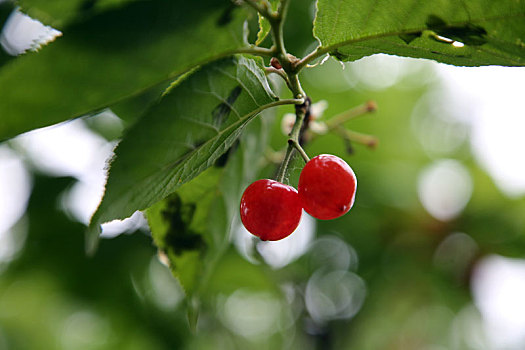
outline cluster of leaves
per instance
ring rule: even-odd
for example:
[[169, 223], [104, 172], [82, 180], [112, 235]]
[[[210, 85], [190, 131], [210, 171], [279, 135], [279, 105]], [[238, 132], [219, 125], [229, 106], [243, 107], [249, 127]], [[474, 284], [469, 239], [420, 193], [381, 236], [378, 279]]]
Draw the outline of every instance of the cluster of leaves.
[[[187, 1], [76, 0], [58, 1], [21, 0], [0, 4], [0, 21], [4, 22], [15, 4], [28, 14], [62, 31], [63, 36], [36, 52], [27, 53], [15, 58], [2, 52], [0, 58], [0, 139], [4, 140], [29, 130], [92, 114], [110, 108], [129, 125], [111, 160], [104, 198], [92, 220], [88, 242], [90, 250], [95, 247], [101, 223], [130, 216], [135, 210], [147, 210], [156, 245], [165, 252], [189, 295], [198, 294], [210, 274], [209, 270], [229, 244], [230, 230], [240, 192], [246, 182], [252, 180], [265, 147], [267, 128], [263, 119], [252, 120], [267, 108], [291, 102], [276, 97], [266, 77], [263, 59], [251, 55], [262, 54], [266, 59], [277, 53], [268, 47], [261, 50], [253, 44], [271, 46], [270, 23], [243, 2], [204, 0], [197, 5]], [[525, 13], [525, 0], [504, 0], [496, 2], [484, 0], [416, 2], [401, 0], [318, 0], [312, 33], [299, 33], [305, 45], [317, 39], [319, 46], [298, 63], [297, 70], [328, 54], [342, 61], [350, 61], [377, 53], [432, 59], [453, 65], [474, 66], [493, 64], [515, 66], [525, 66], [525, 28], [522, 24]], [[280, 2], [271, 0], [269, 8], [277, 9]], [[259, 6], [266, 1], [246, 0]]]

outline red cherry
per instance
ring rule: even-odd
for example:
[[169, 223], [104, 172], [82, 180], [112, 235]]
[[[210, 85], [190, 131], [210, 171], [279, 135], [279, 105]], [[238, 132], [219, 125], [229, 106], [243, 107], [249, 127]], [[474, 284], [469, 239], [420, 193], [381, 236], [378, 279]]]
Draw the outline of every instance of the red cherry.
[[263, 240], [269, 240], [273, 241], [283, 239], [292, 233], [298, 225], [302, 214], [302, 210], [297, 191], [292, 187], [270, 179], [261, 179], [251, 184], [244, 192], [241, 199], [240, 208], [241, 220], [247, 230]]
[[298, 189], [299, 197], [304, 210], [311, 215], [319, 219], [326, 220], [337, 218], [348, 212], [354, 203], [357, 184], [356, 176], [350, 166], [342, 159], [333, 155], [324, 154], [312, 158], [304, 167], [300, 175]]

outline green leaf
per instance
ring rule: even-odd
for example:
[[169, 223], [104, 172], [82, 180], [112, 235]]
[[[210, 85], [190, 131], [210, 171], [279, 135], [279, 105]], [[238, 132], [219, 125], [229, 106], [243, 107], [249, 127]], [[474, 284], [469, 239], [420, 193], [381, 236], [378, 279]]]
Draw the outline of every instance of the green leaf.
[[0, 113], [2, 120], [0, 127], [0, 140], [32, 129], [49, 125], [105, 108], [132, 96], [139, 95], [145, 90], [164, 81], [168, 81], [196, 66], [230, 54], [244, 45], [242, 40], [244, 12], [227, 1], [204, 0], [195, 6], [186, 1], [168, 1], [153, 0], [132, 3], [121, 9], [106, 12], [63, 29], [63, 36], [37, 53], [27, 54], [5, 65], [0, 72]]
[[263, 70], [252, 60], [240, 56], [227, 59], [207, 65], [175, 86], [135, 124], [128, 131], [116, 149], [106, 186], [106, 191], [103, 199], [92, 219], [92, 228], [105, 221], [128, 217], [135, 211], [147, 208], [172, 193], [181, 185], [192, 179], [209, 167], [224, 153], [231, 147], [249, 121], [265, 108], [284, 103], [276, 99], [269, 87]]
[[155, 245], [168, 257], [172, 271], [179, 280], [187, 295], [191, 295], [195, 291], [198, 280], [203, 271], [202, 267], [203, 263], [202, 257], [206, 251], [208, 246], [213, 245], [213, 241], [207, 233], [207, 221], [206, 214], [210, 211], [221, 174], [223, 169], [214, 167], [205, 171], [192, 181], [184, 185], [177, 191], [162, 201], [158, 202], [147, 210], [147, 218]]
[[342, 61], [351, 61], [377, 53], [383, 53], [411, 57], [432, 59], [440, 62], [462, 66], [496, 65], [525, 66], [525, 0], [519, 0], [468, 0], [462, 1], [454, 0], [422, 1], [400, 0], [319, 0], [314, 32], [321, 44], [321, 51], [329, 53]]
[[23, 12], [34, 18], [35, 18], [46, 24], [57, 28], [61, 28], [66, 24], [85, 17], [113, 8], [124, 5], [127, 3], [139, 0], [99, 0], [95, 1], [91, 0], [55, 0], [51, 1], [47, 0], [17, 0]]
[[[264, 40], [270, 32], [271, 28], [271, 25], [269, 21], [264, 17], [260, 14], [258, 14], [259, 28], [257, 35], [256, 45], [260, 45]], [[279, 4], [279, 0], [270, 0], [269, 2], [273, 11], [277, 11], [278, 6]]]
[[198, 309], [198, 299], [209, 292], [209, 283], [213, 283], [217, 268], [230, 244], [231, 230], [236, 228], [231, 224], [238, 212], [239, 198], [247, 183], [252, 180], [258, 169], [257, 163], [264, 151], [269, 128], [267, 115], [265, 118], [258, 118], [249, 124], [238, 142], [211, 167], [189, 182], [183, 185], [165, 199], [147, 209], [146, 214], [155, 244], [169, 259], [171, 270], [181, 283], [188, 297], [188, 307], [193, 319]]
[[141, 94], [128, 98], [111, 106], [111, 111], [124, 121], [126, 125], [131, 125], [148, 110], [151, 105], [160, 99], [163, 93], [171, 84], [167, 82], [163, 82], [143, 91]]

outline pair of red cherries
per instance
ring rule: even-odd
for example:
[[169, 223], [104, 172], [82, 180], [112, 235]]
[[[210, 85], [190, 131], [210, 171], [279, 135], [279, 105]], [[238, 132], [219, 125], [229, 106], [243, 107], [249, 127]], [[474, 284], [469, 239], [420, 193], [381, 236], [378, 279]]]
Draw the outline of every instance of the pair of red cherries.
[[249, 232], [263, 240], [277, 241], [288, 236], [298, 227], [303, 208], [309, 214], [318, 219], [326, 220], [338, 218], [348, 212], [354, 203], [357, 184], [356, 176], [350, 166], [342, 159], [333, 155], [323, 154], [313, 158], [306, 164], [301, 172], [297, 190], [291, 186], [269, 179], [262, 179], [254, 182], [245, 190], [241, 198], [240, 211], [242, 223]]

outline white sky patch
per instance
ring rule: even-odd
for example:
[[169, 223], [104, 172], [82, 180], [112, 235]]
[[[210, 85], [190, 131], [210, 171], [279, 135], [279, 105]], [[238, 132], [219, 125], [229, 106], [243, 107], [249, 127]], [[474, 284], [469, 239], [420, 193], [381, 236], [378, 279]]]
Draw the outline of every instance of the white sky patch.
[[0, 145], [0, 232], [6, 231], [19, 220], [25, 211], [31, 190], [31, 178], [21, 159], [10, 149], [4, 145]]
[[125, 219], [121, 220], [115, 220], [105, 223], [101, 225], [102, 228], [101, 237], [107, 238], [111, 238], [117, 236], [122, 233], [132, 233], [138, 230], [149, 230], [148, 224], [143, 212], [137, 211], [129, 217]]
[[492, 349], [518, 350], [525, 349], [525, 261], [520, 259], [511, 259], [494, 255], [485, 258], [476, 266], [472, 282], [472, 290], [475, 303], [482, 315], [485, 329], [489, 340], [492, 344]]
[[[32, 165], [40, 171], [56, 176], [75, 176], [78, 180], [62, 197], [62, 206], [65, 211], [78, 221], [87, 225], [92, 215], [96, 209], [103, 195], [106, 178], [106, 171], [108, 159], [112, 156], [115, 143], [107, 141], [87, 128], [81, 119], [71, 121], [32, 131], [16, 137], [14, 141], [15, 145], [20, 148]], [[142, 214], [136, 213], [130, 218], [123, 220], [118, 220], [102, 225], [102, 237], [113, 237], [123, 232], [128, 232], [147, 227]]]
[[31, 176], [20, 157], [6, 145], [0, 145], [0, 274], [2, 270], [2, 264], [11, 261], [23, 246], [27, 232], [27, 225], [20, 221], [23, 216], [26, 209], [31, 192], [32, 182]]
[[10, 16], [6, 22], [0, 35], [0, 43], [5, 50], [7, 52], [12, 55], [17, 55], [23, 53], [28, 50], [37, 50], [42, 46], [54, 40], [63, 34], [61, 32], [51, 27], [43, 25], [41, 22], [33, 19], [17, 10], [10, 15]]
[[71, 121], [32, 131], [21, 135], [15, 138], [15, 143], [26, 152], [31, 163], [39, 170], [55, 176], [73, 176], [77, 178], [86, 180], [99, 176], [100, 170], [104, 168], [107, 158], [111, 155], [114, 145], [109, 143], [104, 139], [90, 131], [81, 119]]
[[471, 125], [471, 142], [473, 154], [481, 165], [490, 175], [494, 180], [497, 186], [508, 196], [520, 196], [525, 195], [525, 112], [524, 100], [525, 88], [525, 69], [517, 67], [496, 67], [496, 66], [469, 68], [444, 65], [438, 65], [438, 71], [443, 80], [444, 89], [448, 95], [447, 100], [452, 102], [457, 108], [463, 110], [463, 118]]

